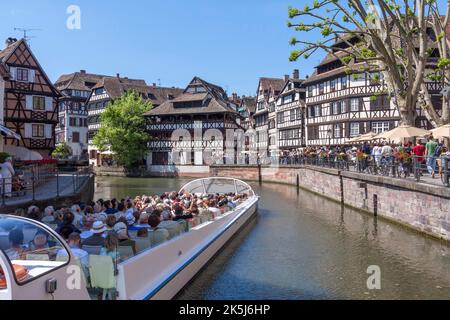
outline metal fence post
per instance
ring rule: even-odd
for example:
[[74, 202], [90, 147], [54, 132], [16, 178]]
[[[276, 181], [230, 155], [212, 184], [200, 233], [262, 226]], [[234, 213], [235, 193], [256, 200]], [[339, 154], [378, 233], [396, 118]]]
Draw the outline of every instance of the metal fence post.
[[6, 179], [2, 178], [2, 206], [5, 206], [6, 202], [5, 204], [5, 180]]
[[75, 174], [72, 174], [73, 189], [74, 194], [76, 191], [76, 186], [75, 183], [76, 185], [75, 178]]
[[33, 195], [32, 200], [35, 201], [35, 171], [36, 170], [32, 169], [32, 197]]
[[59, 192], [59, 171], [57, 168], [56, 173], [56, 183], [57, 193], [57, 197], [58, 199], [60, 195]]
[[449, 187], [450, 186], [449, 182], [448, 171], [448, 160], [447, 156], [444, 156], [441, 161], [441, 166], [442, 164], [444, 172], [443, 170], [444, 185], [447, 187]]

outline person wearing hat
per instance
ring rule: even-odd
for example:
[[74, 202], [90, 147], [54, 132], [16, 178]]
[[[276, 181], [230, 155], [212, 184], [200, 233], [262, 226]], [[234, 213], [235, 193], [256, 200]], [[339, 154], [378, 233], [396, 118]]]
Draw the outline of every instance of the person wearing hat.
[[117, 234], [119, 241], [119, 245], [122, 246], [128, 246], [132, 247], [134, 255], [137, 251], [136, 248], [136, 243], [135, 241], [130, 239], [128, 232], [128, 228], [126, 224], [122, 222], [120, 222], [115, 225], [113, 231]]
[[107, 231], [105, 224], [101, 221], [96, 221], [93, 225], [92, 229], [89, 231], [93, 234], [91, 236], [85, 239], [82, 243], [83, 245], [96, 246], [103, 246], [104, 244], [104, 236], [106, 229]]

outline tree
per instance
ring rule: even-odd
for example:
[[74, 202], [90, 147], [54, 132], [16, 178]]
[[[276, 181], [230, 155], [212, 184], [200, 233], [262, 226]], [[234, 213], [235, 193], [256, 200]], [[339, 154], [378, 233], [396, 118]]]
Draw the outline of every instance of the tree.
[[147, 143], [150, 139], [149, 135], [146, 131], [146, 126], [144, 114], [152, 109], [152, 104], [143, 100], [137, 92], [126, 92], [122, 97], [110, 103], [106, 109], [100, 116], [100, 128], [94, 138], [92, 143], [101, 151], [105, 151], [109, 149], [114, 153], [114, 156], [118, 163], [126, 168], [131, 168], [144, 158], [147, 147]]
[[[449, 75], [438, 77], [447, 71], [450, 61], [448, 57], [449, 42], [445, 34], [445, 29], [449, 22], [450, 8], [450, 1], [447, 1], [446, 15], [442, 17], [436, 0], [404, 0], [400, 1], [386, 0], [314, 0], [312, 6], [307, 5], [302, 9], [290, 7], [288, 27], [301, 32], [317, 32], [320, 36], [318, 41], [300, 40], [294, 37], [290, 40], [291, 45], [303, 44], [302, 48], [291, 53], [290, 61], [295, 61], [301, 57], [307, 58], [321, 49], [341, 60], [348, 73], [368, 72], [378, 70], [383, 74], [387, 87], [381, 94], [388, 94], [399, 111], [402, 124], [414, 125], [417, 107], [421, 108], [427, 118], [434, 127], [450, 122], [450, 114], [447, 102], [444, 100], [442, 116], [437, 113], [426, 85], [425, 79], [449, 81]], [[435, 54], [436, 46], [440, 55], [437, 70], [427, 74], [427, 64]], [[335, 48], [338, 42], [345, 44], [345, 48]], [[427, 31], [433, 29], [436, 39]]]
[[70, 157], [73, 153], [71, 147], [65, 142], [61, 142], [63, 143], [58, 144], [52, 154], [52, 157], [61, 159], [62, 158], [66, 158]]

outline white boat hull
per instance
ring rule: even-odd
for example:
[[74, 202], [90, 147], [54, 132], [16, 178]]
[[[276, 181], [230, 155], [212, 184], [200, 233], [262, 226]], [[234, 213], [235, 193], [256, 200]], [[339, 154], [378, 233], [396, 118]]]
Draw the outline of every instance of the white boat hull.
[[257, 211], [259, 197], [254, 196], [233, 211], [216, 220], [197, 229], [195, 228], [188, 233], [174, 239], [119, 265], [118, 287], [119, 299], [146, 300], [154, 299], [159, 300], [169, 300], [176, 296], [194, 277], [219, 251], [249, 220]]

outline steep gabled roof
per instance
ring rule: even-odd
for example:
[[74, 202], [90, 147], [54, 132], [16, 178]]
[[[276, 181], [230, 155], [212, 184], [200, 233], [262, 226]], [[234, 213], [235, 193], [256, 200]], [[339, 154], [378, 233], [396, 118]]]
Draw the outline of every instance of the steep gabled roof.
[[[172, 115], [185, 114], [195, 114], [218, 113], [237, 113], [233, 108], [227, 98], [224, 90], [219, 86], [209, 83], [198, 77], [194, 77], [193, 79], [186, 88], [181, 95], [174, 99], [166, 101], [158, 107], [153, 109], [146, 114], [148, 116]], [[178, 108], [174, 104], [193, 101], [201, 101], [203, 107], [188, 107]], [[189, 88], [200, 86], [204, 88], [204, 92], [190, 92]]]
[[88, 86], [89, 83], [94, 83], [94, 87], [102, 78], [107, 77], [103, 75], [93, 74], [82, 72], [75, 72], [75, 73], [63, 75], [59, 77], [57, 81], [55, 82], [55, 86], [60, 90], [73, 90], [90, 91], [93, 86]]
[[262, 90], [266, 90], [281, 91], [285, 83], [285, 80], [280, 78], [272, 78], [262, 77], [261, 79], [260, 77], [259, 88], [260, 86]]
[[[40, 71], [43, 77], [48, 84], [51, 89], [56, 96], [61, 96], [60, 92], [58, 91], [50, 80], [45, 71], [40, 64], [38, 59], [36, 58], [34, 54], [25, 40], [26, 39], [21, 39], [7, 46], [4, 50], [0, 51], [0, 63], [5, 67], [7, 66], [8, 62], [9, 59], [16, 50], [22, 45], [24, 45], [26, 49], [29, 53], [31, 57], [36, 63], [36, 64]], [[6, 69], [9, 70], [9, 67]]]

